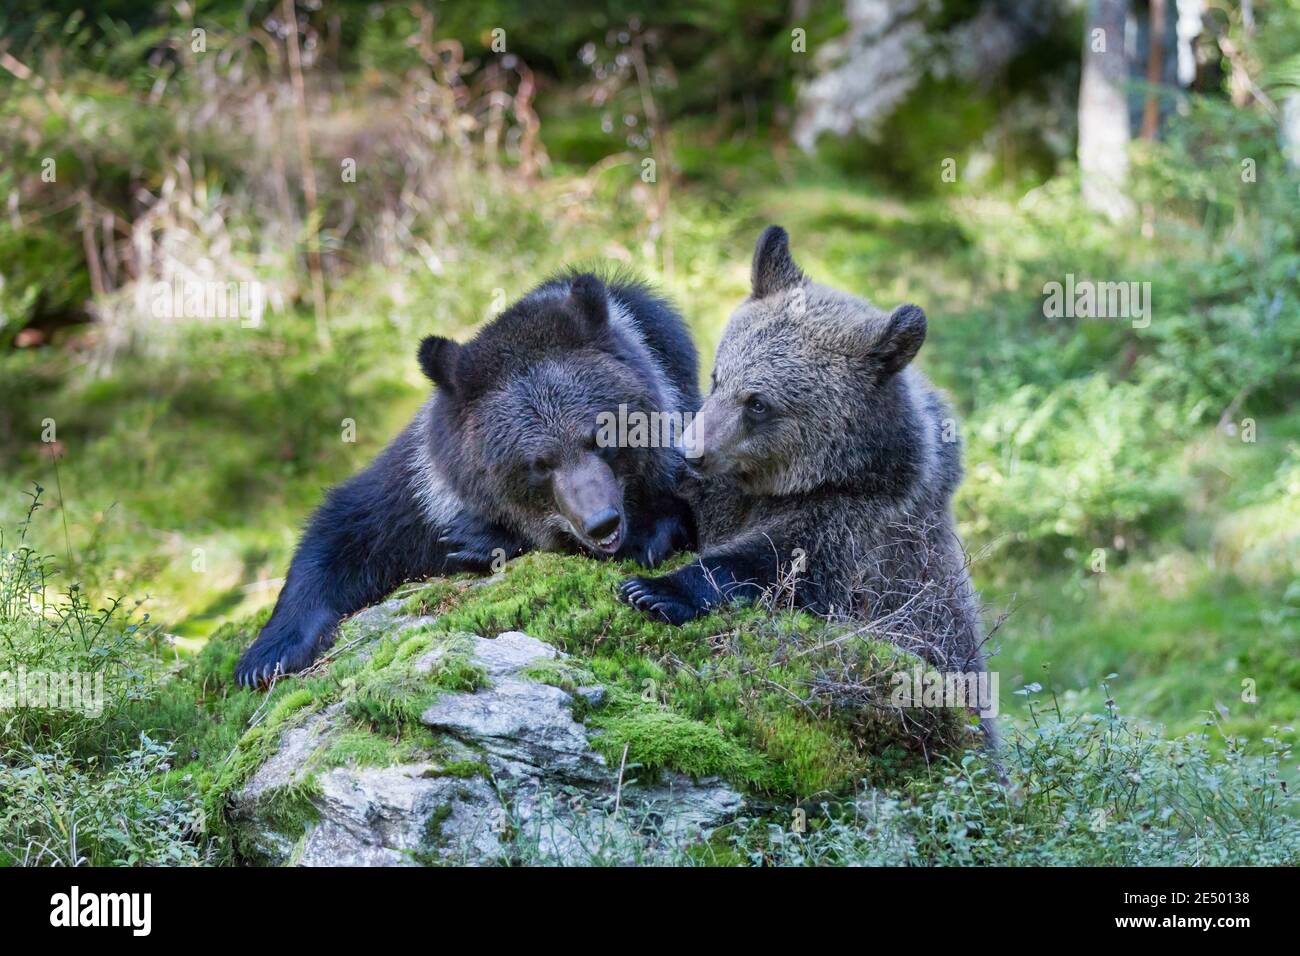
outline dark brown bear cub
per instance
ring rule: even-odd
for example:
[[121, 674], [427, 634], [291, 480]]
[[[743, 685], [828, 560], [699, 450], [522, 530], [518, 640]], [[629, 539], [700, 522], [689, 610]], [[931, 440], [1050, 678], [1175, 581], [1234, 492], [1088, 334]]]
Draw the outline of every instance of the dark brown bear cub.
[[711, 392], [684, 438], [686, 447], [703, 452], [694, 465], [700, 476], [694, 492], [701, 547], [700, 560], [663, 577], [632, 577], [620, 587], [623, 598], [648, 614], [678, 625], [728, 600], [752, 600], [773, 588], [791, 588], [797, 604], [817, 613], [885, 621], [896, 640], [946, 672], [979, 672], [984, 668], [976, 600], [951, 514], [951, 497], [961, 478], [960, 451], [951, 414], [939, 395], [910, 363], [926, 336], [926, 317], [919, 307], [905, 304], [886, 314], [860, 298], [808, 281], [790, 256], [785, 231], [771, 226], [759, 240], [752, 267], [752, 295], [733, 313], [719, 345]]
[[255, 685], [307, 666], [331, 640], [341, 618], [387, 595], [402, 582], [441, 573], [488, 571], [495, 561], [529, 550], [578, 551], [605, 558], [631, 558], [650, 568], [676, 550], [694, 545], [694, 527], [689, 507], [674, 492], [684, 464], [680, 449], [668, 443], [637, 447], [596, 441], [601, 416], [637, 414], [682, 419], [698, 409], [697, 360], [686, 327], [672, 307], [637, 283], [582, 274], [549, 280], [517, 302], [463, 345], [432, 335], [418, 349], [421, 367], [438, 388], [408, 427], [363, 471], [330, 492], [302, 538], [271, 619], [236, 667], [240, 683]]

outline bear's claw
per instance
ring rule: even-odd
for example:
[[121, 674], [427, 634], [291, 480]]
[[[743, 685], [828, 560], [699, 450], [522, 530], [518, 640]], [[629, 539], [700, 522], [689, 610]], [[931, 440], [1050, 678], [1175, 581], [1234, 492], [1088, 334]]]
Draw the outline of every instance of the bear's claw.
[[437, 542], [445, 551], [443, 573], [469, 572], [474, 573], [487, 573], [499, 570], [500, 563], [516, 557], [525, 550], [518, 540], [488, 525], [477, 525], [462, 517], [456, 525], [445, 528], [439, 534]]
[[247, 689], [256, 689], [263, 686], [270, 686], [280, 677], [284, 675], [282, 665], [277, 662], [273, 668], [266, 666], [238, 670], [236, 675], [238, 684]]
[[631, 577], [620, 585], [619, 594], [621, 599], [641, 612], [675, 626], [679, 626], [699, 616], [702, 610], [678, 595], [670, 578]]
[[285, 675], [301, 670], [310, 664], [315, 657], [317, 641], [291, 640], [269, 634], [266, 629], [245, 651], [235, 668], [235, 680], [240, 686], [251, 689], [269, 685]]

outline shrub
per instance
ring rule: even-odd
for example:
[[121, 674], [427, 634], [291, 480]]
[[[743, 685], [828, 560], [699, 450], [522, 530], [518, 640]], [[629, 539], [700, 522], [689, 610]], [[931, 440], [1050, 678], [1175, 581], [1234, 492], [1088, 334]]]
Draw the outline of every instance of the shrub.
[[170, 748], [141, 735], [136, 748], [122, 755], [75, 760], [58, 741], [39, 749], [28, 747], [6, 753], [0, 760], [0, 865], [197, 865], [207, 858], [201, 844], [206, 819], [196, 801], [177, 797], [165, 783], [174, 756]]

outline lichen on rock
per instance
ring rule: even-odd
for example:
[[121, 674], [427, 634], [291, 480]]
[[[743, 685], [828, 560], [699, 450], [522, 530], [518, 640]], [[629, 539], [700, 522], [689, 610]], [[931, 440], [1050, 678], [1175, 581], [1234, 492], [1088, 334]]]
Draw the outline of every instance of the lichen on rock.
[[[273, 864], [338, 865], [654, 862], [681, 859], [738, 816], [850, 793], [861, 781], [884, 778], [937, 752], [969, 743], [971, 718], [955, 710], [901, 710], [886, 706], [890, 675], [917, 662], [891, 645], [802, 614], [765, 608], [730, 608], [677, 629], [651, 622], [615, 600], [615, 585], [627, 568], [577, 557], [530, 554], [488, 581], [442, 580], [404, 590], [344, 624], [329, 655], [306, 673], [277, 685], [217, 777], [208, 805], [222, 814], [238, 859]], [[826, 692], [828, 673], [858, 672], [853, 706]], [[235, 656], [219, 646], [208, 656], [226, 662]], [[879, 697], [873, 706], [860, 706], [862, 693]]]

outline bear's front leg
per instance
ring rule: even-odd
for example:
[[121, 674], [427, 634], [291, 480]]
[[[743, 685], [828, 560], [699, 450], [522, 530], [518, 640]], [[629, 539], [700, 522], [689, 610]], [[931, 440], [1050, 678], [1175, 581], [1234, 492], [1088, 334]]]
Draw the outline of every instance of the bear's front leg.
[[438, 547], [445, 555], [441, 571], [445, 574], [464, 573], [487, 574], [500, 570], [504, 563], [528, 550], [527, 543], [510, 531], [466, 510], [458, 515], [449, 526], [443, 529], [438, 539]]
[[717, 601], [718, 591], [703, 580], [703, 568], [696, 563], [672, 573], [658, 577], [637, 576], [626, 579], [619, 587], [619, 595], [622, 600], [648, 615], [676, 626], [680, 626], [707, 613]]
[[295, 553], [285, 583], [270, 620], [236, 666], [238, 683], [252, 688], [270, 682], [276, 674], [294, 673], [309, 665], [332, 640], [337, 625], [345, 617], [381, 599], [406, 580], [417, 580], [439, 571], [445, 552], [438, 549], [437, 532], [425, 521], [424, 510], [406, 482], [393, 482], [391, 464], [382, 458], [330, 492], [310, 522]]
[[303, 604], [291, 598], [278, 604], [274, 613], [255, 641], [243, 654], [236, 667], [235, 677], [238, 684], [248, 688], [263, 686], [282, 676], [299, 671], [308, 666], [329, 643], [341, 616], [324, 605]]
[[275, 678], [303, 670], [332, 642], [334, 633], [342, 618], [382, 595], [388, 582], [376, 575], [381, 564], [359, 546], [347, 525], [328, 502], [313, 519], [298, 548], [272, 615], [252, 645], [245, 650], [236, 667], [235, 678], [242, 687], [254, 688], [271, 683]]
[[620, 598], [648, 615], [678, 626], [703, 615], [723, 603], [753, 601], [778, 580], [782, 563], [782, 553], [774, 552], [770, 537], [763, 535], [735, 542], [717, 551], [706, 553], [697, 561], [670, 574], [659, 577], [632, 577], [623, 582], [619, 589]]

